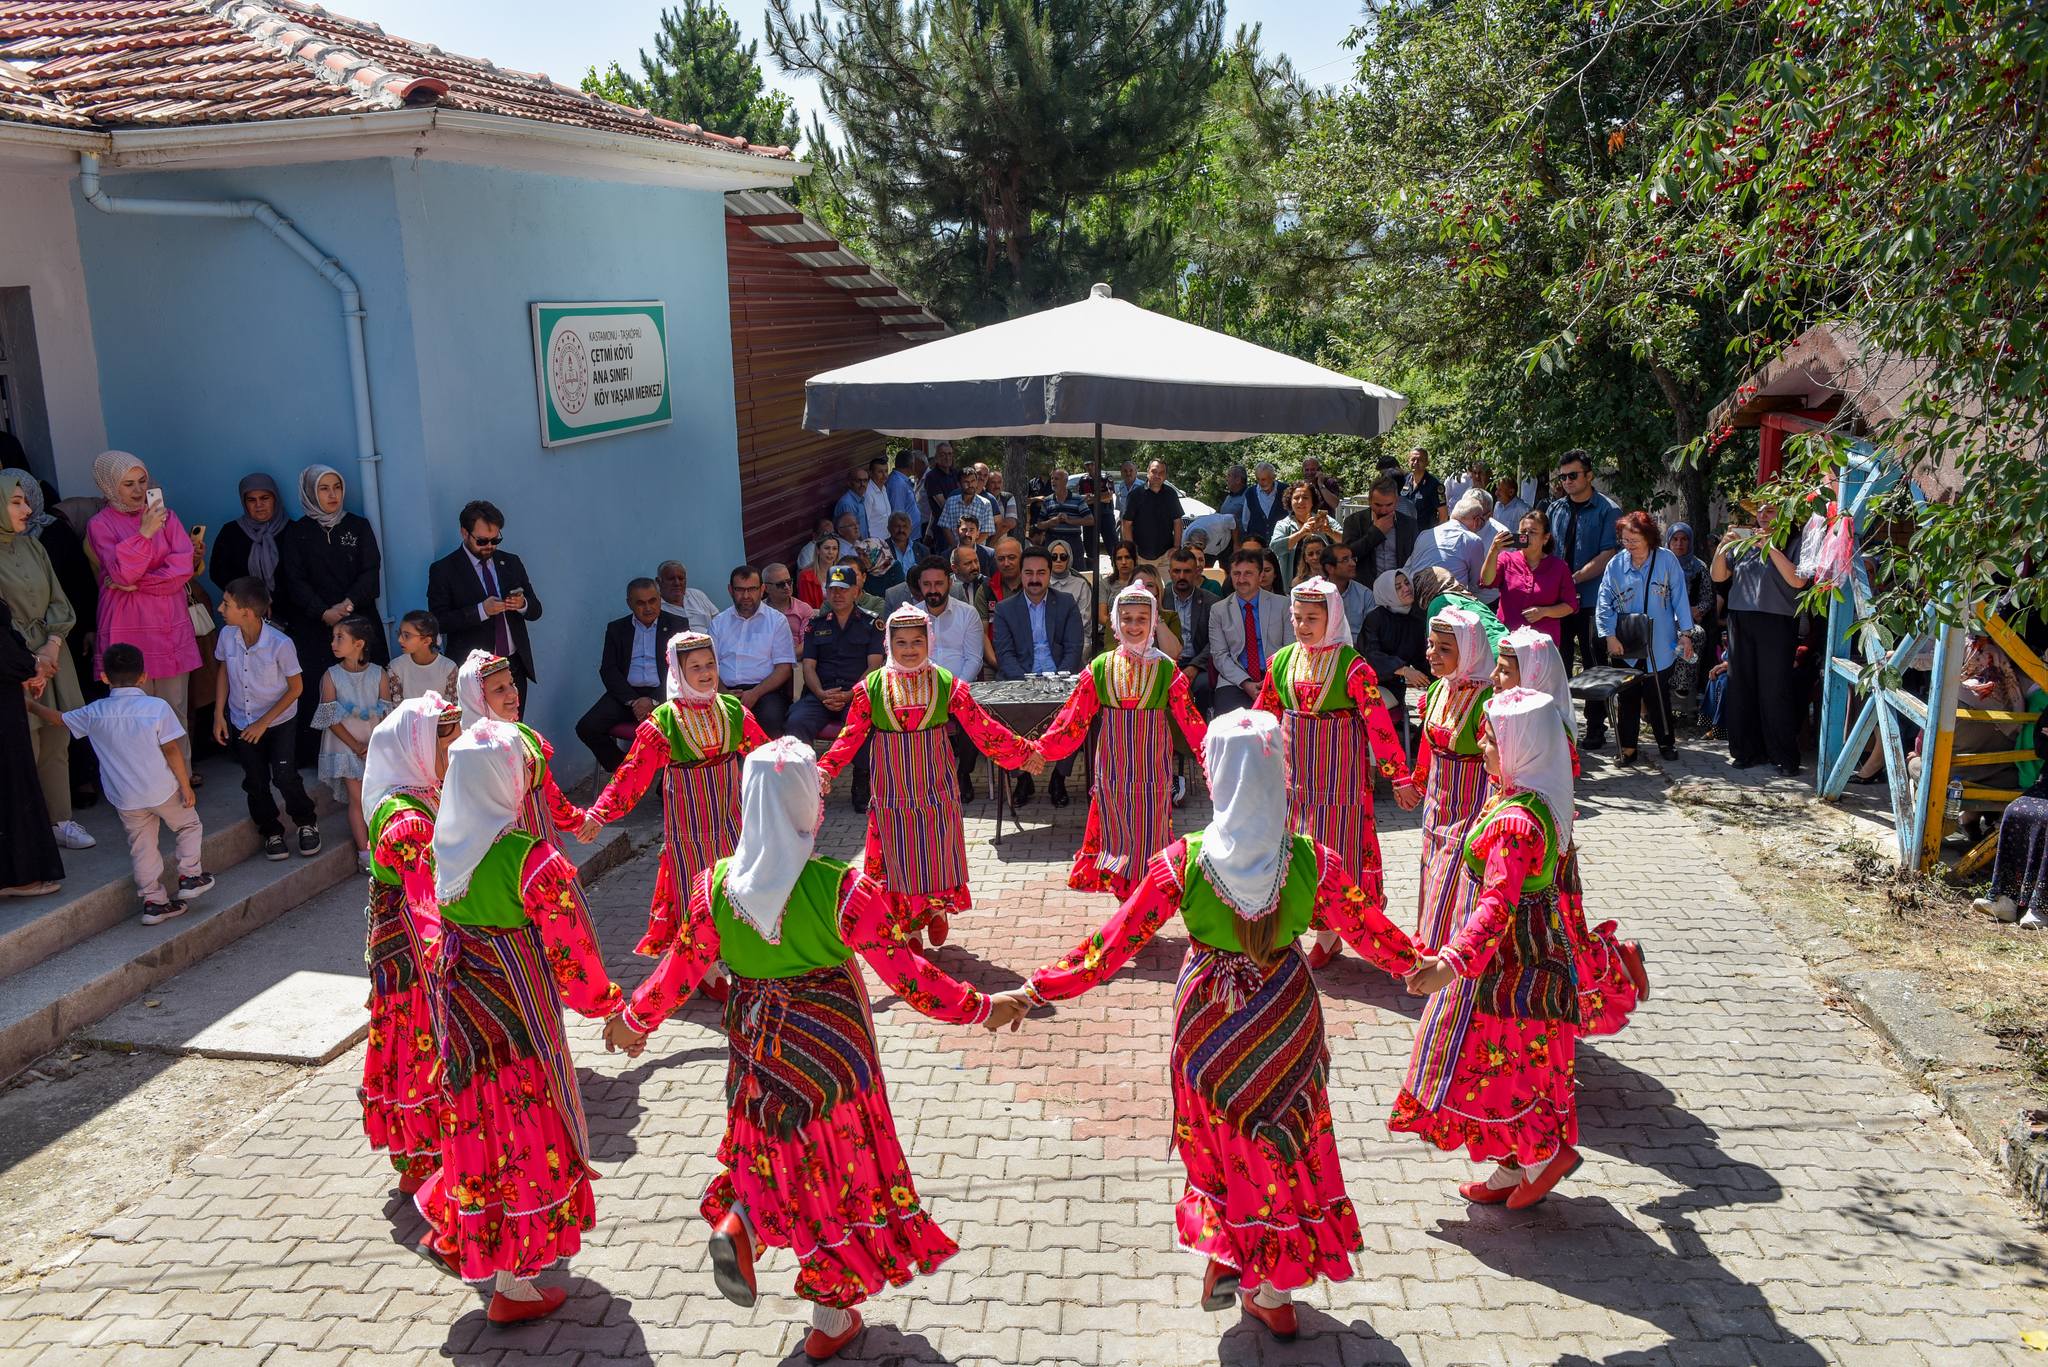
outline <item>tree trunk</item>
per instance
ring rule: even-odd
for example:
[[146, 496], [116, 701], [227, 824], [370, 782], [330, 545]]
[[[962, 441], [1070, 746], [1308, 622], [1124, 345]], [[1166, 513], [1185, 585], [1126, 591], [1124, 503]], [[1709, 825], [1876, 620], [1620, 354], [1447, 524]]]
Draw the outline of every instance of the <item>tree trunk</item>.
[[[1694, 528], [1695, 554], [1702, 550], [1709, 533], [1716, 457], [1704, 451], [1699, 459], [1680, 466], [1675, 474], [1686, 521]], [[1672, 412], [1675, 446], [1685, 448], [1699, 436], [1699, 427], [1695, 404], [1671, 372], [1663, 366], [1653, 363], [1648, 367]]]

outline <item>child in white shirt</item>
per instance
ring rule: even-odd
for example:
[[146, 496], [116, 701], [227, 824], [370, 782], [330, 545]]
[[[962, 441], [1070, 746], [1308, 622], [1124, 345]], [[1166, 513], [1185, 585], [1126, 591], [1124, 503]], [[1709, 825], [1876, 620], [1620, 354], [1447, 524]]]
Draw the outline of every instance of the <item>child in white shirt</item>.
[[385, 698], [394, 704], [433, 692], [448, 700], [455, 697], [456, 664], [438, 652], [440, 629], [437, 619], [430, 612], [415, 610], [405, 614], [398, 631], [397, 642], [402, 653], [386, 669]]

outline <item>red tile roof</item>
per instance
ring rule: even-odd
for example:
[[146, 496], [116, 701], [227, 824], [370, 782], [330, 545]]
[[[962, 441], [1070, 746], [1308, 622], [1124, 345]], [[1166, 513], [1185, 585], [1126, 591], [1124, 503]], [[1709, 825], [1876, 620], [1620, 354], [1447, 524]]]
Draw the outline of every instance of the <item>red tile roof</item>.
[[258, 121], [428, 106], [471, 111], [788, 159], [790, 148], [754, 147], [743, 140], [614, 104], [549, 80], [390, 35], [376, 24], [335, 14], [303, 0], [0, 0], [0, 120], [96, 131]]

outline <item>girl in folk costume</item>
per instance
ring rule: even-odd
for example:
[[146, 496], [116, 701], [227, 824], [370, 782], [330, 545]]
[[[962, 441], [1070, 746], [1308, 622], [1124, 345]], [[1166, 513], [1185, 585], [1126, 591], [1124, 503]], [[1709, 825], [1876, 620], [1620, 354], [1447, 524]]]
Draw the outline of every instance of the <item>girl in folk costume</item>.
[[[1281, 719], [1287, 754], [1288, 815], [1291, 826], [1336, 853], [1373, 906], [1384, 907], [1383, 877], [1373, 809], [1373, 767], [1395, 781], [1395, 799], [1406, 809], [1416, 805], [1405, 754], [1383, 701], [1373, 669], [1350, 644], [1340, 589], [1332, 582], [1317, 575], [1301, 582], [1289, 597], [1295, 640], [1275, 653], [1255, 705]], [[1340, 936], [1328, 929], [1319, 932], [1307, 962], [1320, 969], [1337, 955]]]
[[1410, 940], [1352, 880], [1340, 857], [1305, 834], [1290, 834], [1277, 794], [1285, 780], [1281, 724], [1263, 712], [1242, 710], [1216, 717], [1207, 732], [1204, 756], [1216, 815], [1207, 829], [1167, 847], [1149, 862], [1143, 880], [1105, 927], [997, 1002], [1020, 998], [1034, 1005], [1078, 996], [1112, 977], [1177, 911], [1191, 939], [1177, 987], [1171, 1056], [1175, 1141], [1188, 1178], [1176, 1218], [1179, 1245], [1207, 1258], [1201, 1304], [1214, 1311], [1235, 1301], [1283, 1339], [1297, 1332], [1292, 1293], [1320, 1278], [1347, 1280], [1362, 1239], [1339, 1164], [1327, 1087], [1328, 1054], [1313, 976], [1294, 941], [1309, 928], [1334, 930], [1367, 960], [1396, 976], [1418, 962]]
[[1491, 1175], [1459, 1187], [1467, 1201], [1523, 1209], [1540, 1201], [1581, 1163], [1573, 1078], [1579, 1006], [1573, 952], [1556, 886], [1560, 863], [1572, 840], [1573, 795], [1569, 749], [1550, 696], [1519, 689], [1491, 698], [1480, 743], [1496, 790], [1470, 825], [1456, 869], [1468, 910], [1407, 979], [1410, 992], [1432, 994], [1417, 1031], [1408, 1072], [1388, 1125], [1397, 1132], [1416, 1133], [1446, 1152], [1463, 1147], [1473, 1161], [1497, 1164]]
[[520, 722], [521, 703], [508, 660], [480, 649], [471, 651], [457, 671], [457, 694], [464, 732], [487, 719], [509, 724], [525, 739], [538, 768], [537, 781], [528, 793], [519, 827], [549, 843], [559, 845], [561, 831], [568, 831], [585, 844], [595, 836], [586, 812], [569, 801], [557, 786], [551, 771], [552, 747], [538, 732]]
[[[634, 952], [657, 958], [674, 940], [687, 890], [698, 874], [731, 852], [740, 832], [740, 761], [745, 754], [769, 741], [749, 709], [735, 696], [718, 692], [717, 663], [711, 636], [689, 630], [670, 637], [667, 648], [667, 699], [638, 727], [628, 754], [588, 813], [595, 828], [623, 818], [637, 804], [658, 772], [663, 775], [663, 849], [646, 932]], [[722, 983], [712, 995], [723, 1001]]]
[[[1612, 1035], [1623, 1027], [1637, 1004], [1648, 997], [1649, 985], [1640, 945], [1618, 939], [1612, 919], [1590, 929], [1586, 923], [1575, 843], [1562, 854], [1558, 874], [1559, 901], [1574, 950], [1579, 996], [1580, 1034], [1590, 1036]], [[1574, 779], [1579, 777], [1580, 765], [1567, 676], [1557, 644], [1543, 631], [1526, 627], [1513, 630], [1503, 639], [1492, 679], [1495, 695], [1520, 687], [1550, 697], [1565, 735]]]
[[883, 1287], [930, 1273], [959, 1249], [920, 1206], [887, 1103], [865, 986], [852, 958], [858, 953], [907, 1004], [939, 1021], [1011, 1023], [1024, 1009], [1016, 1000], [995, 1011], [989, 998], [954, 980], [903, 944], [881, 886], [847, 864], [812, 856], [822, 812], [820, 771], [806, 744], [785, 737], [754, 750], [743, 762], [741, 836], [732, 854], [692, 878], [685, 920], [657, 967], [606, 1031], [607, 1046], [638, 1055], [647, 1035], [680, 1005], [714, 957], [723, 956], [734, 976], [724, 1018], [729, 1042], [727, 1128], [717, 1156], [722, 1170], [703, 1199], [714, 1279], [721, 1293], [744, 1307], [756, 1301], [754, 1253], [761, 1246], [790, 1248], [798, 1257], [797, 1294], [814, 1305], [805, 1353], [817, 1361], [839, 1353], [862, 1328], [856, 1306]]
[[1083, 840], [1067, 879], [1069, 888], [1127, 896], [1137, 886], [1152, 855], [1172, 841], [1173, 744], [1168, 716], [1199, 755], [1207, 726], [1194, 704], [1186, 676], [1177, 670], [1174, 660], [1153, 644], [1158, 608], [1153, 593], [1137, 582], [1117, 594], [1113, 610], [1118, 646], [1092, 660], [1063, 709], [1036, 744], [1042, 760], [1061, 761], [1080, 747], [1097, 715], [1103, 720], [1095, 751], [1093, 788]]
[[360, 796], [372, 853], [367, 911], [367, 962], [370, 968], [369, 1029], [359, 1097], [370, 1146], [387, 1152], [400, 1175], [400, 1192], [415, 1193], [439, 1162], [440, 1097], [434, 1079], [437, 1057], [423, 971], [432, 926], [419, 925], [407, 905], [432, 906], [432, 871], [428, 856], [449, 745], [459, 733], [459, 710], [432, 692], [400, 704], [380, 722], [369, 738]]
[[1425, 654], [1434, 677], [1425, 694], [1417, 752], [1408, 787], [1422, 789], [1422, 866], [1417, 942], [1430, 950], [1441, 944], [1462, 918], [1470, 903], [1454, 902], [1462, 885], [1456, 873], [1467, 826], [1487, 795], [1487, 778], [1479, 752], [1478, 736], [1495, 657], [1479, 617], [1462, 609], [1445, 607], [1432, 618]]
[[906, 938], [927, 927], [931, 945], [944, 944], [950, 914], [971, 907], [963, 824], [947, 723], [957, 721], [975, 746], [1002, 768], [1043, 770], [1033, 745], [987, 715], [951, 673], [929, 662], [930, 618], [919, 605], [906, 602], [886, 619], [888, 662], [853, 691], [841, 733], [820, 762], [828, 786], [870, 739], [871, 804], [868, 812], [864, 872], [883, 885], [900, 931]]
[[582, 1232], [594, 1225], [587, 1127], [561, 1013], [564, 1004], [591, 1018], [609, 1018], [623, 1006], [622, 993], [608, 978], [573, 866], [555, 847], [518, 824], [540, 767], [526, 738], [514, 726], [486, 719], [452, 744], [431, 850], [441, 931], [428, 964], [429, 995], [440, 1056], [442, 1163], [415, 1199], [434, 1231], [433, 1248], [465, 1281], [496, 1280], [487, 1315], [497, 1324], [539, 1318], [561, 1306], [565, 1292], [533, 1285], [535, 1275], [579, 1251]]

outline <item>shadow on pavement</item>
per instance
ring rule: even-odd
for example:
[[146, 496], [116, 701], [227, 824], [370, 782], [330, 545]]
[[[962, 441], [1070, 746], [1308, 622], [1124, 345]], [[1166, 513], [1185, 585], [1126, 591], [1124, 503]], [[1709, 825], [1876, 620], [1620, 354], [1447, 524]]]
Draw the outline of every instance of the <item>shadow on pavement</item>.
[[1218, 1367], [1286, 1367], [1290, 1364], [1318, 1367], [1341, 1363], [1347, 1367], [1385, 1364], [1389, 1367], [1406, 1367], [1412, 1360], [1395, 1344], [1379, 1335], [1365, 1319], [1344, 1323], [1320, 1310], [1297, 1302], [1298, 1338], [1285, 1344], [1244, 1313], [1227, 1311], [1217, 1317], [1220, 1322], [1231, 1324], [1218, 1341], [1217, 1356]]
[[[886, 1364], [890, 1367], [953, 1367], [955, 1360], [942, 1353], [921, 1334], [906, 1334], [893, 1325], [870, 1320], [850, 1345], [833, 1359], [834, 1363], [855, 1367], [862, 1363]], [[811, 1362], [802, 1349], [808, 1322], [807, 1313], [791, 1324], [794, 1338], [791, 1348], [779, 1361], [788, 1367], [808, 1367]]]
[[652, 1367], [655, 1360], [632, 1313], [632, 1302], [616, 1295], [595, 1278], [573, 1274], [564, 1278], [557, 1273], [541, 1275], [542, 1285], [560, 1285], [569, 1295], [555, 1315], [525, 1324], [498, 1327], [487, 1320], [488, 1295], [479, 1292], [477, 1305], [452, 1323], [441, 1354], [448, 1361], [480, 1367], [494, 1367], [512, 1361], [569, 1361], [580, 1351], [600, 1358], [609, 1367]]

